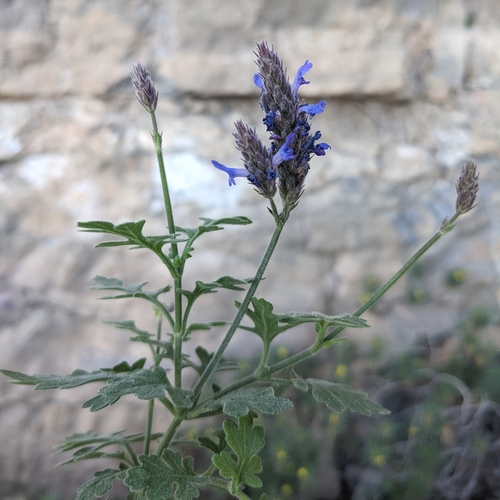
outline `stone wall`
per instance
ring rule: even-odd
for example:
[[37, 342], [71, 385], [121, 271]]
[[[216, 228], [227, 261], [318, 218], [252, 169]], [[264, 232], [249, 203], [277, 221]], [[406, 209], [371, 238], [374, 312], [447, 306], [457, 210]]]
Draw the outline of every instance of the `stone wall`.
[[[313, 159], [305, 193], [286, 229], [259, 293], [275, 303], [276, 311], [315, 310], [332, 313], [355, 310], [370, 278], [384, 282], [454, 209], [454, 184], [462, 159], [475, 157], [482, 172], [478, 207], [429, 253], [422, 268], [427, 298], [412, 306], [406, 298], [419, 277], [402, 280], [368, 319], [373, 327], [368, 331], [348, 333], [359, 342], [383, 333], [396, 350], [409, 344], [416, 334], [436, 334], [449, 330], [474, 306], [496, 307], [499, 298], [500, 246], [500, 12], [496, 0], [285, 0], [13, 0], [0, 2], [0, 225], [2, 233], [0, 271], [0, 366], [29, 373], [68, 373], [77, 367], [92, 370], [145, 355], [139, 346], [128, 346], [126, 334], [102, 324], [101, 320], [135, 319], [142, 328], [155, 328], [148, 308], [130, 301], [100, 302], [86, 288], [95, 274], [163, 285], [168, 277], [159, 263], [145, 253], [91, 248], [100, 238], [76, 232], [76, 221], [97, 220], [117, 222], [146, 218], [150, 233], [164, 231], [161, 191], [150, 138], [148, 117], [134, 99], [128, 73], [138, 59], [150, 69], [161, 93], [158, 114], [178, 224], [192, 227], [200, 216], [247, 215], [255, 224], [204, 236], [189, 263], [187, 283], [228, 274], [251, 277], [273, 228], [263, 200], [243, 181], [228, 189], [226, 176], [210, 166], [211, 158], [236, 167], [240, 158], [232, 140], [233, 122], [240, 117], [265, 135], [253, 80], [253, 41], [265, 39], [274, 44], [292, 74], [307, 58], [314, 63], [303, 97], [328, 100], [327, 110], [314, 121], [332, 148], [325, 158]], [[52, 469], [59, 458], [47, 455], [69, 433], [90, 430], [138, 429], [146, 410], [130, 399], [94, 415], [78, 407], [96, 388], [35, 394], [30, 389], [0, 381], [0, 497], [39, 498], [42, 492], [58, 493], [61, 498], [72, 498], [75, 486], [90, 478], [91, 467]], [[232, 319], [232, 297], [221, 292], [204, 300], [209, 319]], [[463, 267], [470, 278], [459, 290], [444, 286], [446, 271]], [[311, 332], [304, 330], [286, 340], [292, 350], [311, 340]], [[235, 356], [242, 346], [259, 347], [244, 335], [237, 336], [229, 349]], [[210, 348], [222, 332], [214, 332], [195, 339]]]

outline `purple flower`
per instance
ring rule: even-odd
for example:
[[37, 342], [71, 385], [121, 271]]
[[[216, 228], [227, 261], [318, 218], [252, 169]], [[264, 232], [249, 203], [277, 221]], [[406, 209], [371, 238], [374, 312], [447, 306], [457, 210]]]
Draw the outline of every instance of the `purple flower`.
[[236, 184], [235, 177], [244, 177], [248, 179], [249, 173], [246, 169], [240, 168], [234, 168], [228, 167], [212, 159], [212, 163], [214, 167], [227, 173], [229, 177], [229, 186]]
[[284, 161], [293, 159], [297, 158], [290, 146], [290, 142], [291, 143], [295, 137], [295, 132], [291, 132], [287, 137], [284, 143], [273, 157], [272, 162], [273, 166], [276, 167]]
[[266, 126], [266, 131], [272, 131], [274, 127], [274, 122], [277, 115], [277, 114], [274, 110], [268, 112], [263, 120], [263, 122]]
[[297, 94], [298, 92], [299, 87], [304, 84], [309, 84], [310, 82], [305, 80], [302, 76], [312, 68], [313, 64], [307, 60], [306, 61], [299, 69], [293, 82], [291, 87], [294, 94]]
[[300, 106], [298, 112], [298, 114], [305, 113], [307, 113], [311, 118], [318, 114], [322, 113], [324, 110], [326, 105], [326, 101], [322, 100], [315, 104], [305, 104]]
[[255, 74], [253, 78], [254, 84], [258, 87], [263, 91], [265, 90], [264, 83], [262, 78], [259, 74]]
[[158, 100], [158, 93], [156, 89], [150, 73], [139, 61], [137, 64], [133, 66], [133, 70], [130, 74], [132, 83], [135, 89], [135, 94], [137, 99], [144, 108], [144, 109], [150, 113], [154, 113], [156, 109]]
[[318, 156], [325, 156], [326, 154], [326, 149], [331, 149], [331, 147], [326, 143], [321, 143], [314, 145], [314, 154]]

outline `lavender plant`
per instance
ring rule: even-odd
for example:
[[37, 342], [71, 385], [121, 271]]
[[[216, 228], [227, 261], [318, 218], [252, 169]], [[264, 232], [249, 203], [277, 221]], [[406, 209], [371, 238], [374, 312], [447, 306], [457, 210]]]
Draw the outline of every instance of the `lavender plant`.
[[[263, 145], [255, 129], [240, 121], [236, 122], [235, 143], [242, 156], [243, 168], [232, 168], [213, 160], [213, 166], [227, 174], [230, 186], [243, 176], [269, 204], [268, 209], [275, 222], [274, 231], [254, 277], [250, 279], [223, 276], [211, 282], [197, 281], [193, 289], [183, 288], [183, 272], [199, 238], [206, 233], [221, 230], [227, 225], [246, 225], [252, 222], [243, 216], [214, 219], [202, 218], [198, 228], [185, 228], [175, 224], [162, 150], [162, 136], [158, 128], [156, 116], [158, 93], [147, 69], [138, 62], [131, 74], [137, 100], [151, 116], [154, 142], [162, 186], [168, 234], [150, 236], [143, 234], [145, 220], [118, 224], [102, 221], [81, 222], [77, 225], [84, 232], [104, 233], [119, 238], [99, 243], [97, 247], [127, 246], [152, 251], [170, 272], [171, 282], [156, 290], [144, 290], [145, 283], [125, 284], [121, 279], [96, 276], [92, 287], [107, 293], [106, 299], [140, 298], [149, 302], [158, 318], [156, 333], [140, 330], [133, 321], [114, 322], [114, 327], [132, 332], [131, 340], [145, 344], [150, 349], [150, 357], [91, 372], [77, 370], [67, 375], [27, 375], [9, 370], [0, 370], [14, 383], [34, 386], [36, 390], [67, 389], [95, 382], [104, 382], [97, 395], [82, 404], [94, 413], [114, 404], [124, 395], [132, 394], [147, 402], [147, 415], [144, 432], [127, 435], [121, 432], [98, 436], [94, 431], [69, 436], [59, 448], [61, 452], [73, 451], [73, 457], [65, 463], [101, 458], [112, 459], [117, 466], [96, 472], [93, 478], [78, 489], [77, 500], [88, 500], [106, 495], [115, 480], [123, 482], [130, 490], [132, 499], [161, 500], [165, 499], [190, 500], [199, 496], [199, 489], [217, 488], [241, 500], [249, 499], [244, 488], [263, 486], [257, 474], [263, 469], [258, 454], [264, 445], [264, 428], [253, 421], [260, 414], [277, 414], [292, 408], [292, 401], [282, 396], [291, 386], [308, 393], [335, 412], [353, 411], [367, 415], [389, 413], [363, 393], [343, 384], [301, 376], [293, 367], [298, 363], [339, 342], [338, 335], [346, 328], [365, 328], [369, 325], [360, 316], [382, 296], [436, 241], [453, 228], [456, 219], [474, 206], [478, 185], [478, 175], [473, 161], [465, 161], [457, 186], [456, 212], [443, 221], [439, 229], [403, 266], [354, 313], [333, 316], [317, 312], [275, 313], [271, 303], [255, 294], [291, 212], [298, 206], [312, 157], [325, 155], [330, 146], [321, 141], [321, 131], [311, 132], [311, 120], [325, 109], [326, 101], [310, 104], [302, 101], [298, 92], [313, 64], [306, 60], [290, 84], [280, 57], [266, 42], [258, 42], [255, 53], [258, 71], [253, 80], [260, 91], [260, 105], [265, 115], [263, 121], [269, 134], [270, 146]], [[193, 323], [189, 317], [198, 298], [221, 289], [242, 292], [248, 287], [242, 302], [236, 300], [237, 312], [216, 352], [210, 353], [201, 347], [196, 348], [197, 361], [183, 353], [183, 344], [197, 331], [228, 324], [223, 322]], [[237, 367], [222, 357], [238, 327], [258, 335], [262, 342], [260, 361], [252, 373], [238, 378], [222, 387], [213, 381], [214, 372]], [[197, 442], [211, 457], [211, 466], [203, 472], [190, 456], [183, 457], [176, 447], [182, 440], [174, 439], [181, 423], [221, 414], [229, 417], [211, 437], [200, 437]], [[276, 363], [269, 363], [270, 345], [277, 336], [300, 324], [314, 324], [315, 341], [306, 349]], [[168, 429], [153, 432], [153, 414], [158, 406], [172, 416]], [[198, 376], [195, 386], [187, 387], [182, 375], [186, 368], [194, 369]], [[173, 305], [169, 306], [161, 297], [168, 294]], [[240, 325], [245, 315], [253, 326]], [[142, 454], [136, 452], [137, 443], [142, 443]]]

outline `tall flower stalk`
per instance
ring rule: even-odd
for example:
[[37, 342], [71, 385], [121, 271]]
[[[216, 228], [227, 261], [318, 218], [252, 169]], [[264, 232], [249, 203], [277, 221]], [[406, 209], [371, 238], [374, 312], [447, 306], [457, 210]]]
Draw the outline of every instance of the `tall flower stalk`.
[[[297, 206], [304, 191], [311, 160], [314, 156], [323, 157], [331, 146], [320, 141], [322, 133], [311, 129], [314, 117], [325, 110], [326, 102], [306, 103], [299, 96], [300, 87], [310, 83], [304, 78], [314, 65], [306, 60], [290, 83], [280, 56], [265, 42], [258, 42], [255, 50], [257, 70], [253, 80], [260, 91], [259, 100], [269, 144], [261, 141], [256, 129], [239, 120], [235, 124], [234, 139], [243, 163], [242, 167], [229, 167], [213, 159], [211, 165], [227, 174], [230, 187], [242, 176], [268, 204], [276, 226], [253, 279], [223, 276], [208, 283], [197, 281], [193, 289], [184, 289], [182, 285], [183, 272], [198, 239], [205, 233], [223, 229], [225, 225], [246, 225], [252, 221], [242, 216], [213, 219], [204, 218], [197, 228], [184, 228], [175, 224], [162, 147], [162, 135], [158, 127], [156, 113], [159, 95], [149, 72], [140, 62], [134, 66], [131, 76], [137, 100], [152, 118], [152, 135], [162, 186], [167, 233], [154, 236], [144, 235], [145, 220], [116, 224], [101, 220], [78, 223], [82, 231], [110, 234], [116, 238], [96, 245], [101, 247], [126, 246], [152, 251], [166, 267], [173, 282], [155, 291], [144, 290], [145, 283], [127, 285], [117, 278], [95, 277], [93, 288], [115, 294], [104, 298], [141, 298], [151, 304], [157, 317], [157, 332], [146, 332], [129, 320], [114, 323], [117, 328], [131, 332], [133, 341], [142, 343], [150, 350], [151, 364], [146, 367], [147, 357], [89, 373], [79, 369], [68, 375], [28, 375], [8, 370], [0, 370], [15, 383], [33, 385], [38, 389], [69, 388], [93, 382], [106, 383], [83, 407], [96, 412], [117, 402], [122, 396], [133, 394], [148, 402], [144, 433], [125, 435], [121, 432], [99, 436], [94, 432], [71, 435], [59, 451], [74, 451], [72, 462], [97, 458], [108, 458], [117, 462], [117, 467], [99, 471], [77, 491], [77, 500], [88, 500], [106, 495], [115, 479], [129, 487], [134, 499], [159, 500], [167, 499], [188, 500], [198, 497], [200, 489], [213, 488], [226, 491], [236, 499], [250, 500], [244, 490], [263, 486], [257, 475], [262, 468], [258, 453], [264, 445], [264, 429], [253, 422], [257, 414], [277, 414], [293, 407], [291, 400], [282, 397], [284, 390], [292, 386], [301, 391], [310, 392], [315, 399], [337, 412], [349, 410], [369, 415], [389, 413], [364, 393], [330, 381], [304, 378], [290, 368], [299, 362], [334, 344], [335, 338], [344, 328], [364, 328], [369, 325], [360, 316], [372, 305], [439, 239], [453, 228], [457, 218], [474, 208], [478, 187], [477, 167], [472, 160], [464, 162], [457, 185], [456, 213], [444, 220], [437, 232], [360, 308], [352, 314], [328, 315], [318, 312], [275, 313], [270, 302], [255, 295], [291, 213]], [[223, 322], [194, 323], [190, 321], [191, 311], [201, 296], [222, 289], [243, 292], [247, 288], [243, 301], [235, 301], [237, 311], [216, 351], [211, 354], [200, 346], [196, 350], [197, 362], [183, 352], [183, 343], [200, 331], [227, 325]], [[253, 372], [221, 387], [215, 375], [218, 370], [235, 368], [235, 364], [224, 359], [225, 350], [239, 328], [256, 334], [263, 343], [260, 360]], [[194, 458], [173, 450], [184, 441], [178, 438], [178, 431], [184, 421], [222, 415], [229, 417], [211, 437], [198, 438], [198, 443], [211, 458], [211, 465], [204, 472], [194, 467]], [[270, 346], [275, 338], [297, 325], [314, 324], [315, 338], [308, 348], [277, 363], [269, 365]], [[155, 408], [167, 411], [172, 418], [169, 427], [153, 433]], [[181, 374], [186, 367], [195, 371], [198, 380], [187, 386]], [[159, 297], [170, 292], [173, 296], [167, 304]], [[138, 455], [133, 444], [142, 442], [142, 454]], [[253, 326], [240, 325], [246, 315]]]

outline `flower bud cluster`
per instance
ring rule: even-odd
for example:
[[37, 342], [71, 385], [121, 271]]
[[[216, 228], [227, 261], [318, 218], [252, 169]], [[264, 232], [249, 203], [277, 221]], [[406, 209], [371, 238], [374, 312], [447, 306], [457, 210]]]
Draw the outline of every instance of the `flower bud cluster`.
[[226, 172], [229, 176], [229, 185], [235, 184], [235, 177], [246, 177], [259, 193], [268, 198], [272, 198], [276, 191], [277, 181], [283, 202], [290, 210], [295, 207], [303, 191], [305, 177], [309, 169], [309, 161], [313, 155], [324, 156], [330, 145], [316, 142], [321, 138], [321, 132], [310, 133], [310, 119], [324, 110], [326, 102], [322, 101], [316, 104], [302, 103], [298, 94], [299, 86], [310, 83], [304, 79], [304, 74], [312, 68], [312, 63], [306, 61], [299, 69], [291, 85], [281, 60], [275, 51], [265, 42], [258, 42], [255, 53], [258, 72], [254, 77], [254, 83], [261, 89], [260, 104], [265, 114], [263, 121], [270, 135], [271, 144], [267, 149], [259, 139], [254, 129], [240, 121], [236, 122], [236, 147], [242, 154], [244, 169], [227, 167], [215, 161], [211, 161], [215, 167]]
[[461, 166], [461, 172], [456, 184], [457, 197], [456, 204], [456, 213], [463, 214], [471, 210], [475, 205], [476, 196], [479, 188], [479, 173], [477, 173], [477, 164], [472, 160], [470, 159], [463, 162]]
[[133, 66], [133, 70], [130, 74], [133, 85], [134, 85], [136, 98], [146, 111], [153, 114], [156, 109], [158, 100], [158, 93], [156, 89], [150, 73], [139, 61], [137, 64]]

